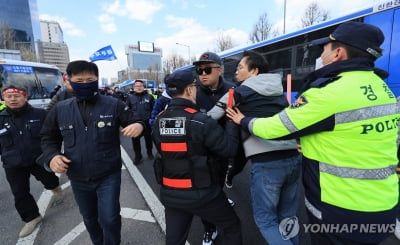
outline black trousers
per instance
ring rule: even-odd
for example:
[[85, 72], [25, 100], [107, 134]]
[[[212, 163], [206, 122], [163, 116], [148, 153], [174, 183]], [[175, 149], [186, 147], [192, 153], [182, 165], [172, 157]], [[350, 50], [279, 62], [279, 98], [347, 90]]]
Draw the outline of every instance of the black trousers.
[[[152, 143], [151, 129], [148, 120], [146, 121], [145, 119], [144, 123], [145, 125], [143, 135], [145, 140], [146, 148], [148, 154], [152, 152], [153, 142]], [[140, 137], [134, 138], [132, 138], [132, 142], [134, 153], [135, 151], [135, 157], [138, 158], [142, 158], [141, 149], [141, 135]]]
[[31, 174], [44, 185], [45, 189], [53, 189], [59, 186], [59, 178], [52, 172], [48, 172], [42, 167], [36, 164], [29, 167], [17, 168], [5, 168], [5, 172], [7, 180], [9, 184], [14, 197], [14, 203], [15, 207], [21, 218], [24, 222], [28, 222], [34, 219], [40, 215], [38, 207], [34, 198], [30, 193], [30, 176]]
[[240, 221], [234, 210], [227, 201], [226, 195], [222, 192], [214, 199], [205, 205], [194, 209], [182, 207], [182, 208], [165, 207], [166, 227], [166, 245], [184, 245], [187, 239], [193, 217], [195, 215], [216, 225], [222, 233], [223, 240], [223, 244], [236, 245], [242, 245], [242, 237]]

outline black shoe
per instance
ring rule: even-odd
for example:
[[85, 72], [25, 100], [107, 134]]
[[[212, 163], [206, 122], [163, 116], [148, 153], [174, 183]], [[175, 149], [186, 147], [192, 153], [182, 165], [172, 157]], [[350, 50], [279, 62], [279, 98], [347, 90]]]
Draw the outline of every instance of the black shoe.
[[204, 233], [202, 245], [212, 245], [215, 243], [213, 243], [216, 238], [218, 234], [217, 230], [213, 231], [207, 231]]
[[136, 165], [137, 165], [141, 164], [143, 160], [142, 161], [142, 157], [138, 158], [135, 158], [134, 163]]

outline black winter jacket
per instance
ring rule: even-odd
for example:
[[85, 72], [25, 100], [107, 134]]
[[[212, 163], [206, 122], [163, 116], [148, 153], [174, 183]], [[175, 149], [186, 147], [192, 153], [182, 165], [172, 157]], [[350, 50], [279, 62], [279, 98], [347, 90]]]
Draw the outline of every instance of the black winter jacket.
[[147, 122], [150, 118], [152, 110], [153, 110], [154, 102], [154, 97], [146, 92], [142, 92], [144, 93], [135, 93], [128, 96], [126, 103], [133, 113], [133, 116]]
[[17, 110], [10, 110], [8, 107], [0, 112], [0, 149], [1, 159], [5, 168], [25, 167], [34, 165], [36, 159], [41, 153], [39, 133], [46, 116], [46, 111], [43, 109], [35, 108], [28, 104]]
[[42, 139], [43, 159], [42, 164], [49, 170], [48, 164], [55, 155], [61, 154], [61, 143], [64, 142], [64, 155], [72, 161], [67, 172], [67, 174], [71, 180], [95, 180], [120, 169], [121, 165], [120, 146], [120, 126], [124, 127], [135, 122], [131, 112], [124, 102], [110, 96], [98, 95], [88, 101], [72, 98], [59, 102], [55, 105], [54, 109], [49, 112], [41, 132]]

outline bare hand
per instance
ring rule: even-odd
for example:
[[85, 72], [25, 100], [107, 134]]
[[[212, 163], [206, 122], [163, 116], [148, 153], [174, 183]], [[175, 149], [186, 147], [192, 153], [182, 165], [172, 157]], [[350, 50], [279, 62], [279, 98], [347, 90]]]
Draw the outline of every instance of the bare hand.
[[135, 123], [131, 124], [122, 129], [121, 132], [122, 132], [124, 136], [131, 137], [137, 137], [141, 135], [144, 129], [143, 125], [140, 123]]
[[240, 125], [241, 120], [245, 117], [240, 111], [239, 109], [235, 107], [236, 108], [227, 108], [226, 111], [226, 116], [229, 118], [235, 123], [239, 125]]
[[64, 173], [68, 170], [69, 164], [70, 162], [71, 164], [71, 160], [62, 155], [55, 155], [51, 160], [49, 166], [53, 172], [58, 173]]

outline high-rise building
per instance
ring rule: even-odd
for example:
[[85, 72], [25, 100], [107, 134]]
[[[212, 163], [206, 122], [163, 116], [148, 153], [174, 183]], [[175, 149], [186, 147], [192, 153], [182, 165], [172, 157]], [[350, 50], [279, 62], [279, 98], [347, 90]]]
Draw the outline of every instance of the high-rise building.
[[60, 43], [46, 42], [38, 41], [37, 43], [39, 60], [40, 62], [55, 65], [63, 72], [66, 72], [66, 68], [70, 60], [68, 46], [64, 43]]
[[70, 62], [68, 46], [64, 43], [63, 38], [63, 32], [61, 27], [58, 22], [52, 21], [40, 20], [41, 32], [42, 36], [42, 40], [38, 41], [37, 44], [38, 53], [40, 62], [55, 65], [63, 72], [65, 72], [67, 65]]
[[54, 21], [52, 21], [40, 20], [41, 35], [42, 37], [41, 41], [46, 42], [62, 43], [64, 42], [63, 37], [63, 32], [61, 27], [58, 22]]
[[0, 29], [7, 28], [15, 31], [15, 47], [0, 47], [6, 49], [14, 49], [22, 47], [30, 49], [35, 54], [35, 42], [41, 39], [40, 27], [36, 0], [1, 0], [0, 15]]
[[137, 45], [127, 45], [125, 48], [125, 52], [127, 56], [127, 61], [128, 65], [127, 72], [119, 72], [119, 75], [123, 75], [125, 77], [119, 77], [119, 81], [126, 79], [137, 79], [141, 78], [150, 79], [158, 81], [163, 77], [162, 70], [162, 48], [154, 47], [153, 43], [139, 41]]

